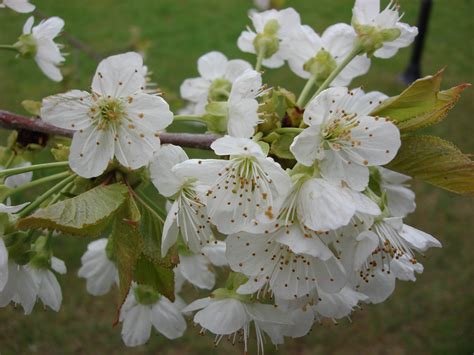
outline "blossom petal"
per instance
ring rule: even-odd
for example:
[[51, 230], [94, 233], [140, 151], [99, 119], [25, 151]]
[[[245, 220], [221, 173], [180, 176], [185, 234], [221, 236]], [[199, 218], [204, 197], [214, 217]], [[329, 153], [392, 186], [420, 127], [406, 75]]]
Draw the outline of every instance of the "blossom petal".
[[185, 178], [177, 176], [172, 170], [173, 166], [187, 160], [188, 156], [181, 147], [172, 145], [163, 145], [154, 156], [149, 168], [150, 170], [150, 176], [153, 183], [160, 193], [161, 194], [166, 197], [170, 197], [176, 194], [185, 182]]
[[156, 329], [159, 332], [169, 339], [175, 339], [183, 335], [186, 329], [186, 322], [181, 313], [174, 304], [169, 301], [166, 297], [162, 296], [157, 303], [152, 306], [150, 318], [153, 325]]
[[233, 299], [224, 299], [222, 300], [218, 300], [211, 303], [205, 308], [198, 312], [194, 317], [194, 322], [199, 324], [204, 328], [215, 334], [231, 334], [236, 332], [244, 326], [249, 320], [244, 307], [240, 301]]
[[132, 308], [125, 313], [124, 318], [123, 325], [121, 333], [123, 341], [127, 346], [132, 347], [144, 344], [147, 342], [150, 337], [151, 333], [151, 328], [152, 324], [150, 320], [150, 307], [137, 304]]
[[290, 147], [290, 149], [293, 154], [298, 162], [306, 166], [312, 166], [316, 159], [321, 159], [324, 155], [324, 151], [321, 146], [320, 126], [314, 125], [316, 126], [311, 126], [303, 130], [300, 134], [296, 136]]
[[198, 60], [198, 70], [201, 76], [206, 79], [211, 80], [224, 77], [226, 71], [228, 60], [226, 56], [220, 52], [213, 51], [201, 56]]

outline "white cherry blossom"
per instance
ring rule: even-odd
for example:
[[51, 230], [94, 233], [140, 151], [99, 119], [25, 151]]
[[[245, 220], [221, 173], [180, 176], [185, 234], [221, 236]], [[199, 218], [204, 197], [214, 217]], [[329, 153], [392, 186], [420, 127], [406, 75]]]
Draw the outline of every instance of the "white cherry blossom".
[[282, 227], [265, 231], [261, 236], [247, 233], [239, 233], [228, 237], [226, 241], [227, 249], [226, 255], [230, 265], [234, 271], [242, 273], [248, 277], [248, 281], [236, 290], [242, 294], [252, 294], [268, 288], [276, 297], [286, 300], [291, 300], [303, 297], [310, 297], [311, 292], [318, 287], [330, 293], [338, 292], [346, 283], [345, 272], [341, 264], [326, 245], [320, 240], [319, 236], [307, 230], [302, 230], [296, 225], [290, 228]]
[[203, 185], [207, 186], [207, 209], [210, 220], [221, 232], [227, 234], [247, 229], [252, 228], [261, 220], [266, 221], [274, 219], [279, 207], [291, 185], [289, 177], [273, 159], [266, 157], [261, 148], [257, 143], [249, 139], [226, 136], [212, 143], [211, 147], [218, 156], [230, 156], [229, 160], [206, 159], [208, 160], [192, 159], [179, 164], [174, 169], [179, 175], [193, 176], [199, 180]]
[[342, 87], [336, 87], [325, 90], [310, 102], [304, 113], [304, 121], [309, 127], [296, 137], [290, 148], [299, 163], [309, 166], [318, 161], [321, 175], [328, 180], [345, 182], [353, 189], [361, 191], [367, 186], [369, 179], [369, 166], [384, 165], [393, 159], [401, 144], [399, 130], [394, 124], [384, 118], [370, 116], [371, 111], [386, 97], [378, 92], [366, 93], [359, 89], [352, 91]]
[[69, 158], [70, 168], [79, 175], [86, 178], [97, 177], [105, 171], [109, 163], [115, 157], [122, 166], [133, 170], [144, 166], [149, 163], [154, 153], [160, 148], [159, 131], [164, 129], [172, 122], [173, 116], [168, 105], [161, 97], [144, 93], [145, 81], [142, 57], [136, 53], [131, 52], [124, 54], [112, 56], [102, 61], [98, 67], [92, 83], [92, 93], [76, 90], [43, 99], [41, 114], [43, 120], [58, 127], [75, 130]]
[[[149, 295], [145, 294], [145, 303], [141, 303], [137, 297], [137, 292], [140, 292], [140, 286], [133, 285], [121, 309], [119, 321], [123, 323], [122, 330], [122, 338], [125, 344], [130, 347], [141, 345], [146, 343], [150, 337], [152, 326], [161, 334], [169, 339], [175, 339], [183, 335], [186, 328], [186, 322], [181, 313], [179, 304], [172, 303], [169, 299], [164, 296], [156, 294], [152, 291]], [[142, 294], [150, 291], [145, 289]]]
[[377, 45], [381, 47], [375, 50], [374, 56], [381, 58], [389, 58], [394, 56], [400, 48], [408, 47], [411, 44], [418, 33], [418, 29], [400, 21], [403, 16], [399, 14], [399, 5], [394, 1], [390, 1], [386, 8], [381, 11], [380, 4], [380, 0], [356, 0], [354, 5], [352, 23], [356, 30], [363, 35], [374, 35], [371, 30], [386, 37], [384, 42]]
[[37, 25], [33, 27], [34, 22], [34, 18], [30, 17], [23, 26], [23, 35], [15, 46], [19, 44], [21, 53], [23, 46], [30, 46], [34, 48], [26, 48], [26, 50], [32, 50], [37, 64], [46, 76], [52, 80], [58, 82], [62, 80], [63, 78], [59, 68], [58, 68], [65, 59], [60, 52], [60, 46], [53, 41], [60, 33], [63, 29], [64, 25], [64, 21], [58, 17], [53, 17], [42, 21]]
[[9, 8], [19, 13], [29, 13], [35, 10], [35, 6], [28, 1], [30, 0], [3, 0], [0, 4], [0, 8]]
[[228, 336], [233, 343], [241, 336], [237, 335], [241, 332], [244, 343], [244, 349], [247, 353], [248, 345], [251, 329], [250, 329], [252, 322], [255, 329], [258, 350], [259, 354], [263, 349], [264, 339], [263, 337], [268, 327], [275, 326], [291, 325], [290, 321], [285, 313], [280, 311], [272, 305], [268, 304], [262, 304], [255, 302], [251, 302], [231, 297], [208, 297], [194, 301], [185, 308], [182, 312], [190, 312], [199, 310], [195, 315], [193, 320], [202, 327], [202, 332], [207, 330], [216, 335], [214, 342], [217, 346], [224, 336]]
[[196, 180], [192, 174], [181, 173], [173, 171], [173, 167], [178, 164], [189, 160], [184, 150], [180, 147], [172, 145], [164, 145], [155, 155], [150, 165], [150, 175], [153, 183], [158, 190], [163, 196], [174, 199], [164, 224], [163, 231], [161, 251], [164, 257], [171, 246], [175, 244], [180, 233], [184, 243], [195, 253], [198, 253], [203, 246], [209, 241], [212, 234], [210, 223], [208, 219], [206, 208], [206, 198], [198, 188]]
[[86, 279], [87, 291], [91, 294], [97, 296], [106, 294], [114, 284], [118, 284], [118, 271], [115, 263], [111, 260], [109, 258], [106, 251], [108, 240], [105, 238], [101, 238], [89, 243], [86, 253], [81, 258], [82, 265], [78, 272], [78, 276]]
[[259, 53], [255, 45], [261, 38], [261, 42], [265, 49], [266, 54], [262, 62], [265, 67], [272, 68], [277, 68], [282, 66], [290, 54], [289, 42], [291, 41], [292, 35], [301, 26], [299, 14], [292, 8], [288, 8], [280, 11], [274, 9], [259, 13], [255, 12], [250, 15], [254, 30], [249, 28], [240, 35], [237, 42], [238, 46], [242, 51], [250, 53]]
[[[357, 35], [352, 27], [342, 23], [329, 26], [320, 37], [310, 26], [302, 26], [300, 31], [296, 34], [294, 40], [290, 42], [291, 49], [291, 55], [288, 60], [291, 70], [297, 75], [308, 80], [312, 75], [316, 75], [318, 80], [324, 81], [339, 64], [345, 59], [352, 49]], [[359, 55], [352, 60], [331, 83], [331, 86], [347, 86], [356, 77], [367, 73], [370, 66], [370, 59], [365, 55]]]
[[236, 79], [247, 70], [252, 68], [248, 62], [238, 59], [232, 60], [228, 60], [226, 56], [220, 52], [213, 51], [201, 56], [198, 60], [198, 71], [201, 77], [186, 79], [180, 87], [181, 96], [193, 105], [188, 114], [203, 114], [205, 111], [205, 107], [209, 101], [226, 101], [230, 95], [230, 91]]

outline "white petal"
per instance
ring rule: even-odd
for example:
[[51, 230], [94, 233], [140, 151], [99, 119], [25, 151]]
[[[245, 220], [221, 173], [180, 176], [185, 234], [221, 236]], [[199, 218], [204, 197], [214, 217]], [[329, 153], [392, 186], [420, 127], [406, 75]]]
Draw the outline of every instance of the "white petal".
[[42, 38], [53, 39], [59, 35], [62, 30], [64, 26], [64, 22], [61, 18], [57, 17], [52, 17], [43, 21], [32, 29], [32, 32], [35, 38]]
[[380, 303], [386, 300], [393, 292], [395, 288], [395, 278], [394, 273], [388, 274], [377, 269], [373, 272], [374, 277], [370, 277], [368, 283], [361, 281], [360, 288], [358, 288], [358, 291], [368, 296], [370, 302], [375, 304]]
[[[158, 131], [163, 130], [171, 124], [173, 120], [173, 113], [170, 111], [168, 103], [160, 96], [141, 93], [136, 93], [128, 98], [129, 103], [126, 108], [127, 117], [136, 125], [140, 127], [146, 132], [143, 133], [158, 133]], [[147, 132], [148, 130], [152, 132]]]
[[190, 101], [195, 102], [205, 101], [207, 104], [208, 95], [211, 83], [209, 80], [202, 78], [193, 78], [189, 79], [186, 79], [182, 84], [180, 88], [180, 93], [183, 98]]
[[181, 177], [195, 177], [201, 183], [207, 185], [211, 185], [215, 182], [218, 177], [218, 173], [220, 173], [228, 164], [228, 162], [224, 160], [210, 159], [201, 160], [199, 159], [191, 159], [177, 165], [171, 170]]
[[125, 97], [143, 90], [146, 82], [143, 69], [143, 59], [138, 53], [128, 52], [128, 53], [111, 56], [105, 59], [100, 62], [93, 80], [92, 85], [93, 91], [104, 96], [119, 97]]
[[43, 99], [41, 110], [41, 118], [48, 123], [61, 128], [76, 130], [85, 129], [91, 125], [90, 110], [93, 105], [92, 98], [90, 94], [84, 91], [77, 90], [73, 90], [66, 93], [47, 97]]
[[113, 133], [108, 130], [99, 130], [94, 127], [89, 127], [85, 129], [78, 131], [74, 134], [70, 150], [69, 163], [72, 170], [79, 175], [85, 178], [90, 178], [98, 176], [106, 170], [109, 162], [113, 159], [114, 151], [114, 140]]
[[162, 257], [166, 256], [170, 248], [176, 243], [179, 231], [176, 220], [177, 220], [177, 215], [179, 206], [176, 200], [169, 211], [163, 227], [162, 241], [161, 248], [161, 253]]
[[355, 212], [355, 207], [349, 195], [344, 190], [329, 183], [322, 179], [316, 179], [312, 178], [305, 182], [302, 186], [299, 193], [299, 199], [297, 209], [300, 221], [309, 228], [316, 231], [335, 229], [348, 223]]
[[163, 145], [154, 156], [149, 168], [150, 170], [150, 176], [154, 185], [163, 196], [170, 197], [176, 194], [185, 182], [186, 179], [178, 176], [172, 172], [172, 167], [179, 163], [186, 161], [188, 157], [184, 150], [181, 147], [172, 145]]
[[150, 307], [142, 305], [137, 304], [132, 308], [125, 313], [123, 317], [122, 338], [125, 344], [130, 347], [141, 345], [146, 343], [150, 337], [151, 331], [150, 311]]
[[28, 18], [23, 27], [23, 34], [30, 34], [34, 23], [34, 17], [32, 16]]
[[228, 155], [245, 155], [264, 156], [263, 152], [260, 146], [255, 142], [248, 138], [244, 138], [232, 137], [227, 135], [214, 141], [211, 145], [211, 147], [217, 155], [225, 156]]
[[28, 13], [34, 11], [35, 7], [35, 6], [31, 4], [26, 0], [4, 0], [3, 3], [6, 6], [17, 12], [22, 13]]
[[257, 35], [253, 32], [249, 31], [243, 31], [239, 37], [237, 42], [238, 48], [244, 52], [251, 53], [255, 53], [255, 48], [253, 42], [256, 36]]
[[185, 278], [189, 282], [194, 285], [202, 289], [212, 290], [214, 286], [215, 282], [215, 276], [213, 272], [209, 269], [209, 260], [204, 256], [198, 254], [190, 256], [187, 256], [183, 254], [180, 254], [180, 261], [179, 268], [181, 273]]
[[38, 296], [41, 300], [44, 305], [49, 307], [54, 311], [58, 312], [60, 308], [62, 300], [62, 294], [60, 286], [55, 276], [52, 272], [48, 270], [44, 271], [41, 270], [42, 276], [41, 275], [42, 280], [39, 289]]
[[211, 242], [210, 244], [206, 245], [202, 248], [202, 253], [207, 257], [208, 257], [212, 264], [216, 266], [227, 266], [228, 264], [225, 254], [226, 252], [226, 246], [225, 242], [216, 240]]
[[16, 213], [20, 211], [25, 207], [31, 203], [29, 202], [27, 202], [22, 204], [14, 206], [9, 206], [2, 203], [0, 203], [0, 213]]
[[35, 59], [38, 65], [45, 75], [52, 80], [57, 82], [62, 81], [63, 78], [60, 69], [56, 67], [56, 64], [38, 57], [35, 58]]
[[0, 292], [4, 289], [6, 284], [7, 284], [8, 278], [8, 252], [4, 243], [3, 238], [0, 237]]
[[56, 272], [60, 274], [66, 274], [67, 270], [66, 266], [63, 260], [53, 256], [51, 259], [51, 268]]
[[438, 247], [438, 248], [442, 247], [441, 243], [436, 239], [432, 236], [422, 231], [405, 224], [404, 224], [401, 233], [400, 231], [400, 236], [404, 239], [414, 248], [422, 252], [423, 252], [432, 247]]
[[198, 70], [201, 76], [206, 79], [211, 80], [223, 77], [226, 71], [228, 60], [221, 52], [214, 51], [206, 54], [202, 56], [198, 59]]
[[347, 88], [338, 87], [327, 89], [321, 92], [317, 97], [310, 101], [305, 111], [303, 116], [304, 122], [310, 126], [322, 124], [329, 116], [331, 111], [335, 111], [339, 105], [341, 100], [347, 96]]
[[234, 59], [236, 60], [231, 60], [227, 63], [226, 70], [224, 76], [224, 78], [230, 81], [231, 82], [233, 82], [247, 70], [252, 69], [252, 65], [246, 61], [238, 59]]
[[242, 328], [249, 320], [244, 307], [240, 301], [233, 299], [225, 299], [212, 302], [207, 307], [196, 313], [194, 318], [194, 322], [199, 324], [204, 328], [215, 334], [232, 334]]
[[323, 157], [324, 151], [321, 145], [320, 126], [314, 125], [316, 126], [311, 126], [303, 130], [294, 140], [290, 147], [290, 149], [293, 154], [298, 162], [306, 166], [312, 166], [314, 161]]
[[259, 117], [258, 113], [259, 103], [254, 99], [243, 99], [236, 101], [230, 101], [228, 108], [228, 118], [227, 133], [234, 137], [250, 138], [254, 135], [255, 127], [258, 123]]
[[205, 308], [206, 307], [212, 302], [213, 302], [211, 298], [210, 297], [206, 297], [206, 298], [197, 299], [185, 307], [182, 311], [183, 313], [192, 312], [196, 310]]
[[186, 329], [186, 322], [181, 313], [174, 304], [169, 301], [166, 297], [162, 296], [156, 304], [152, 306], [151, 313], [151, 321], [156, 330], [162, 334], [169, 339], [175, 339], [183, 335]]

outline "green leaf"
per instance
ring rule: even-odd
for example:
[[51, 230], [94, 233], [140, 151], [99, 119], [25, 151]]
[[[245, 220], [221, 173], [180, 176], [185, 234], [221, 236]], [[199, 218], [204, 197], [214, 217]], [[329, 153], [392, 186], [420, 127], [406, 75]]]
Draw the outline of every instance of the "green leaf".
[[134, 274], [134, 267], [143, 249], [143, 240], [140, 235], [139, 231], [140, 217], [140, 213], [132, 197], [128, 194], [127, 200], [123, 207], [115, 217], [112, 227], [110, 238], [119, 276], [119, 309], [127, 297]]
[[156, 211], [153, 210], [140, 204], [139, 205], [139, 209], [142, 216], [140, 226], [140, 233], [143, 238], [143, 253], [149, 258], [153, 261], [159, 260], [161, 253], [161, 245], [163, 226], [163, 222], [161, 218]]
[[293, 154], [292, 153], [289, 148], [293, 141], [296, 135], [297, 134], [286, 134], [279, 136], [277, 139], [272, 142], [271, 147], [271, 153], [276, 156], [283, 159], [295, 159]]
[[152, 262], [146, 257], [143, 254], [138, 260], [135, 267], [135, 280], [138, 284], [142, 284], [150, 286], [163, 295], [172, 301], [175, 301], [174, 286], [174, 273], [172, 268], [164, 267], [157, 263]]
[[40, 229], [57, 230], [67, 234], [71, 234], [81, 236], [96, 236], [106, 229], [126, 200], [128, 190], [126, 186], [122, 184], [107, 185], [109, 186], [100, 185], [82, 194], [70, 199], [59, 202], [47, 207], [38, 210], [30, 216], [19, 220], [17, 226], [21, 229]]
[[474, 191], [474, 162], [451, 143], [434, 136], [407, 136], [402, 138], [402, 145], [396, 157], [387, 167], [391, 169], [450, 191], [461, 194], [472, 194]]
[[417, 80], [399, 95], [388, 99], [376, 108], [370, 115], [388, 118], [394, 122], [402, 132], [408, 132], [423, 128], [441, 121], [460, 98], [461, 93], [471, 85], [467, 84], [463, 84], [444, 91], [440, 91], [440, 87], [444, 70], [440, 70], [437, 74]]

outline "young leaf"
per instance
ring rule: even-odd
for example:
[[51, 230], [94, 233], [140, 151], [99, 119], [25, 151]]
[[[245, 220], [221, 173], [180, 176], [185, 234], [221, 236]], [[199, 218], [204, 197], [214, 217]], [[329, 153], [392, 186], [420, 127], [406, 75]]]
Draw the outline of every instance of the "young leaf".
[[129, 291], [133, 276], [133, 270], [138, 258], [142, 252], [143, 246], [143, 241], [139, 233], [140, 213], [132, 197], [128, 196], [126, 202], [121, 210], [117, 214], [113, 222], [110, 238], [119, 275], [119, 310]]
[[96, 236], [106, 229], [114, 217], [116, 213], [122, 206], [125, 202], [128, 190], [124, 184], [114, 184], [106, 186], [101, 185], [73, 198], [58, 202], [50, 206], [38, 210], [30, 216], [19, 220], [17, 224], [18, 228], [23, 229], [42, 229], [57, 230], [67, 234], [71, 234], [81, 236]]
[[163, 226], [163, 221], [156, 211], [147, 206], [146, 207], [140, 204], [138, 204], [141, 214], [140, 233], [143, 238], [143, 252], [151, 261], [156, 261], [160, 258], [161, 254], [161, 241]]
[[172, 268], [163, 267], [158, 263], [153, 262], [143, 255], [138, 260], [136, 264], [134, 273], [136, 282], [139, 284], [145, 284], [153, 287], [157, 291], [172, 301], [175, 301], [174, 286], [174, 273]]
[[470, 84], [463, 84], [444, 91], [440, 91], [440, 87], [443, 74], [443, 69], [434, 75], [417, 80], [399, 95], [388, 99], [376, 108], [370, 115], [389, 118], [397, 125], [402, 132], [410, 132], [439, 122], [446, 116], [448, 112], [456, 103], [459, 99], [461, 94]]
[[451, 143], [434, 136], [407, 136], [402, 138], [402, 145], [396, 157], [388, 166], [388, 168], [427, 182], [434, 185], [459, 194], [470, 194], [474, 193], [474, 162]]

